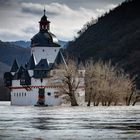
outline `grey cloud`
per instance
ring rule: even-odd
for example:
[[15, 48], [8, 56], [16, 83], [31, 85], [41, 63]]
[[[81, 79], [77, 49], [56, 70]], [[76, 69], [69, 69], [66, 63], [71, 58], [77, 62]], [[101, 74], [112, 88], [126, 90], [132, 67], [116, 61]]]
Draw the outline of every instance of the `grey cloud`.
[[[43, 14], [43, 8], [41, 9], [33, 9], [25, 7], [23, 7], [22, 10], [23, 13], [26, 13], [35, 15], [39, 15], [39, 16]], [[47, 11], [46, 14], [46, 15], [50, 16], [54, 16], [58, 15], [58, 13], [52, 12]]]
[[20, 36], [14, 33], [10, 33], [4, 32], [1, 33], [0, 31], [0, 38], [1, 36], [0, 40], [4, 41], [8, 41], [6, 40], [10, 41], [21, 40], [21, 38], [19, 37]]
[[41, 15], [42, 13], [43, 12], [39, 9], [32, 9], [27, 7], [23, 7], [22, 10], [23, 13], [28, 13], [37, 15]]
[[12, 4], [12, 0], [0, 0], [0, 5], [3, 6], [10, 6]]
[[30, 26], [22, 30], [24, 33], [29, 34], [27, 33], [31, 34], [35, 34], [37, 32], [37, 28], [33, 27], [34, 26]]
[[[39, 4], [35, 3], [36, 4], [30, 3], [22, 3], [21, 6], [21, 10], [24, 14], [25, 13], [36, 15], [42, 15], [43, 13], [43, 9], [44, 9], [43, 5], [42, 5], [38, 3]], [[52, 11], [51, 11], [47, 9], [47, 15], [51, 16], [55, 16], [59, 14], [58, 12]]]
[[[96, 10], [97, 6], [99, 8], [109, 4], [118, 4], [126, 0], [48, 0], [45, 2], [44, 0], [40, 0], [39, 3], [43, 4], [41, 5], [48, 4], [56, 2], [61, 4], [65, 4], [74, 9], [76, 9], [80, 7], [82, 7], [92, 9], [94, 10], [94, 7]], [[38, 0], [30, 0], [30, 3], [31, 2], [36, 3], [38, 3]], [[29, 1], [29, 0], [21, 0], [21, 1], [25, 2], [29, 2]]]
[[19, 2], [15, 0], [0, 0], [0, 7], [1, 9], [14, 7], [15, 6], [19, 5]]

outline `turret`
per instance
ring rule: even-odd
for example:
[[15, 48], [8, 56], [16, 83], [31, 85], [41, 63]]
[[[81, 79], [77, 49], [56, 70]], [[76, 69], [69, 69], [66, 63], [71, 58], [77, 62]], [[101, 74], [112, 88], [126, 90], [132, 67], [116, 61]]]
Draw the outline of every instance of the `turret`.
[[48, 30], [49, 32], [50, 28], [50, 21], [47, 20], [47, 17], [45, 13], [46, 11], [44, 8], [44, 14], [39, 22], [40, 26], [40, 31], [44, 31]]

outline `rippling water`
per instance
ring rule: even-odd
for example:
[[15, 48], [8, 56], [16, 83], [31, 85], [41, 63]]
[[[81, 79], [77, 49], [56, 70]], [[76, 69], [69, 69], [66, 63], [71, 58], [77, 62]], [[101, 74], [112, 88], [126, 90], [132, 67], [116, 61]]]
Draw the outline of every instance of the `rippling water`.
[[123, 106], [125, 107], [66, 107], [49, 107], [17, 106], [10, 106], [10, 102], [0, 102], [0, 140], [79, 140], [114, 139], [140, 139], [140, 106], [129, 107]]

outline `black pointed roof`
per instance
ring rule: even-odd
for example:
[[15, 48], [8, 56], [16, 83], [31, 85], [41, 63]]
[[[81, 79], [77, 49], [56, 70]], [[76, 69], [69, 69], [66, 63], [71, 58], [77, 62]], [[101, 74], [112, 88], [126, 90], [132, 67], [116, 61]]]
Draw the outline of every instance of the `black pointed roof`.
[[55, 68], [59, 65], [62, 64], [67, 65], [63, 55], [61, 51], [59, 51], [54, 62], [53, 67], [54, 68]]
[[76, 64], [78, 69], [81, 70], [85, 69], [84, 68], [84, 65], [82, 61], [80, 54], [77, 59], [77, 64]]
[[50, 69], [47, 59], [41, 59], [37, 65], [35, 66], [35, 70], [49, 70]]
[[20, 66], [19, 70], [16, 72], [13, 79], [15, 80], [22, 79], [26, 79], [30, 77], [27, 69], [26, 69], [22, 66]]
[[19, 66], [17, 60], [15, 59], [12, 65], [10, 72], [16, 72], [19, 68]]
[[44, 15], [42, 17], [40, 22], [43, 21], [48, 21], [49, 22], [47, 19], [46, 12], [45, 8], [44, 10]]
[[29, 70], [33, 70], [35, 67], [35, 62], [33, 54], [31, 55], [33, 56], [31, 56], [27, 65], [27, 69]]
[[24, 66], [20, 66], [19, 70], [16, 72], [13, 79], [15, 80], [20, 79], [23, 72], [25, 72], [25, 68], [22, 67]]

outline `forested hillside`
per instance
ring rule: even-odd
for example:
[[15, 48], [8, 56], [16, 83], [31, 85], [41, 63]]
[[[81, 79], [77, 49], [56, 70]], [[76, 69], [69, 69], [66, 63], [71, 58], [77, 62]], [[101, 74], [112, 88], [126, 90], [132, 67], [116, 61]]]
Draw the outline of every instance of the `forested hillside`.
[[80, 56], [84, 60], [88, 59], [92, 57], [95, 60], [101, 59], [105, 61], [111, 59], [113, 63], [119, 63], [125, 70], [133, 75], [138, 74], [137, 83], [140, 88], [140, 1], [138, 0], [127, 0], [120, 5], [116, 8], [105, 14], [97, 20], [97, 22], [90, 25], [88, 23], [85, 31], [82, 30], [78, 32], [80, 36], [73, 41], [69, 43], [68, 49], [69, 53], [74, 55], [76, 56]]

